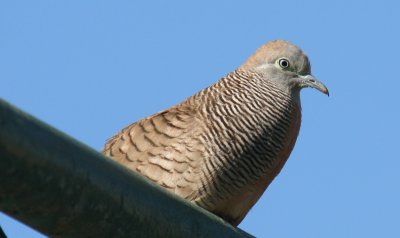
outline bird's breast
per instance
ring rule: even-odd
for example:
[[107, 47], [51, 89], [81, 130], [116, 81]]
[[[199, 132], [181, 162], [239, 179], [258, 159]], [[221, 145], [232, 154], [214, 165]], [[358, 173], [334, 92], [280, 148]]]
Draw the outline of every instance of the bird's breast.
[[271, 101], [266, 104], [249, 103], [245, 105], [234, 105], [228, 108], [229, 104], [219, 109], [220, 113], [211, 115], [217, 115], [208, 134], [213, 136], [209, 138], [208, 155], [204, 165], [203, 170], [206, 186], [202, 188], [203, 195], [198, 198], [198, 203], [229, 221], [238, 224], [256, 202], [273, 179], [280, 171], [288, 158], [294, 146], [299, 131], [301, 120], [301, 110], [299, 105], [288, 98], [284, 100], [276, 100], [277, 95], [271, 95]]

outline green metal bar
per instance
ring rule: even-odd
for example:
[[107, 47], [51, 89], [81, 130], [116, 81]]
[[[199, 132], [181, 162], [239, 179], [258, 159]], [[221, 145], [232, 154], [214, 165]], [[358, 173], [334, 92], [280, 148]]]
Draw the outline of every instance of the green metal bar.
[[12, 106], [0, 99], [0, 210], [32, 227], [42, 233], [52, 237], [208, 237], [253, 237], [238, 229], [233, 227], [214, 215], [162, 189], [158, 186], [66, 135]]
[[0, 225], [0, 238], [7, 238], [7, 237], [2, 228], [1, 227]]

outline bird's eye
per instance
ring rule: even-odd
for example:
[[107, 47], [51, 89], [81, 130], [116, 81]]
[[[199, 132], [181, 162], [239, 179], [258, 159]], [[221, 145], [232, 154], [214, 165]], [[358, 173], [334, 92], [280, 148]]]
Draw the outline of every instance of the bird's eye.
[[289, 68], [290, 65], [288, 60], [284, 58], [282, 58], [278, 60], [278, 62], [279, 66], [283, 69], [285, 69]]

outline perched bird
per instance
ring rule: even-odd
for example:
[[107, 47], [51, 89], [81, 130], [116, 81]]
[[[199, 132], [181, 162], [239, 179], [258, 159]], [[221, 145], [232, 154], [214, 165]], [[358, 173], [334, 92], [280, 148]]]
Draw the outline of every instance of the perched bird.
[[113, 137], [107, 142], [103, 151], [110, 158], [139, 173], [177, 195], [194, 203], [219, 216], [235, 226], [239, 224], [282, 168], [291, 153], [297, 138], [301, 122], [300, 89], [307, 87], [314, 88], [329, 96], [328, 90], [324, 85], [311, 75], [311, 67], [308, 58], [301, 49], [286, 41], [276, 40], [263, 45], [241, 66], [214, 84], [170, 108], [131, 124]]

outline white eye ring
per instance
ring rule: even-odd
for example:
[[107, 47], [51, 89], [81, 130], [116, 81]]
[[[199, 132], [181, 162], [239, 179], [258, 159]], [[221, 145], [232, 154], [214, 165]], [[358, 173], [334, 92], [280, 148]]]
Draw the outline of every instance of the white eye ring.
[[286, 59], [286, 58], [282, 58], [278, 60], [278, 64], [282, 69], [286, 69], [289, 68], [290, 65], [289, 60]]

